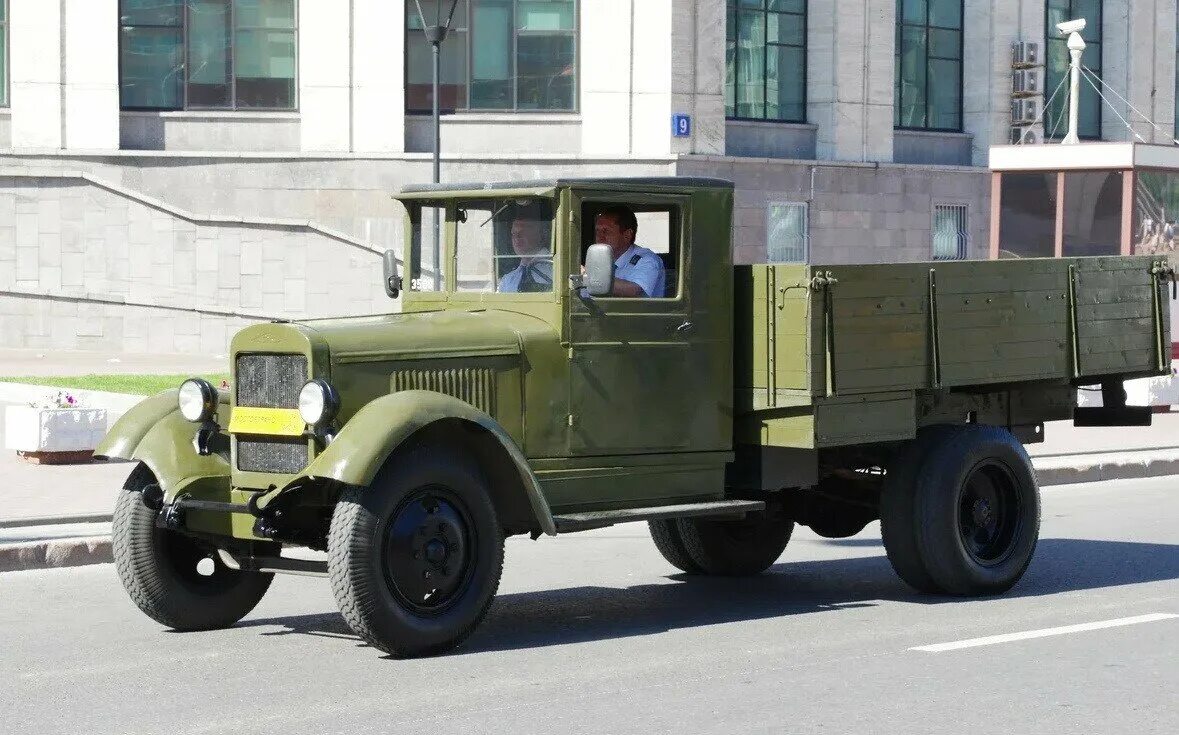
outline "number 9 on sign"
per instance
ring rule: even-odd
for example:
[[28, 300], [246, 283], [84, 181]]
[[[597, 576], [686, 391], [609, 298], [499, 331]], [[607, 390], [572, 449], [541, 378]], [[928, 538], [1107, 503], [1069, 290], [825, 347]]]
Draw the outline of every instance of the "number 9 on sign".
[[673, 114], [672, 119], [673, 137], [681, 138], [686, 137], [690, 137], [691, 133], [691, 116], [686, 114]]

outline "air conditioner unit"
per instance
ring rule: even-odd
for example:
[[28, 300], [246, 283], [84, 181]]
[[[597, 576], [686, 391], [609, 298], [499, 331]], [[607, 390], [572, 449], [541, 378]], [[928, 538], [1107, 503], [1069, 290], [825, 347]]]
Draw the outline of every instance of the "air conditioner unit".
[[1013, 125], [1027, 125], [1035, 123], [1039, 117], [1040, 109], [1040, 99], [1036, 97], [1013, 99], [1011, 103], [1011, 120]]
[[1041, 64], [1039, 43], [1030, 42], [1018, 42], [1013, 44], [1012, 51], [1012, 66], [1015, 68], [1025, 68], [1037, 66]]
[[1019, 96], [1041, 94], [1040, 74], [1038, 70], [1033, 68], [1016, 70], [1012, 72], [1012, 94]]
[[1012, 145], [1029, 144], [1037, 144], [1042, 143], [1042, 138], [1041, 134], [1037, 128], [1029, 126], [1027, 127], [1014, 126], [1010, 128], [1010, 142]]

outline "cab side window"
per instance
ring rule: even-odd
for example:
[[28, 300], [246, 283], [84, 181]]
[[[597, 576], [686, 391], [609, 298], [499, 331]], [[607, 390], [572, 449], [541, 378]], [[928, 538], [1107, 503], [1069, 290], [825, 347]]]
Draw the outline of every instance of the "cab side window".
[[680, 215], [677, 207], [665, 205], [636, 205], [619, 202], [593, 202], [583, 205], [581, 255], [583, 264], [585, 252], [590, 245], [598, 243], [610, 245], [615, 257], [615, 279], [623, 281], [624, 288], [633, 283], [640, 288], [635, 294], [623, 293], [616, 287], [615, 297], [660, 298], [675, 298], [678, 294], [680, 267], [679, 225]]

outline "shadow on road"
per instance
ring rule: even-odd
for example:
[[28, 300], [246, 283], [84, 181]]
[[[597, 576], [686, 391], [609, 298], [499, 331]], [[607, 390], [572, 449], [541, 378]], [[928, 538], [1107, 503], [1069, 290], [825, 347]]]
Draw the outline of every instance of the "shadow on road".
[[[870, 557], [777, 564], [762, 576], [738, 579], [671, 576], [678, 584], [649, 584], [620, 588], [587, 586], [500, 595], [480, 629], [458, 653], [519, 649], [646, 635], [674, 629], [874, 606], [880, 600], [933, 604], [953, 604], [963, 598], [918, 595], [898, 580], [884, 555]], [[1042, 539], [1027, 575], [1005, 598], [1042, 596], [1065, 592], [1112, 587], [1179, 578], [1179, 545], [1069, 539]], [[286, 628], [266, 635], [304, 634], [336, 637], [352, 635], [340, 616], [334, 613], [247, 620], [239, 626], [280, 626]]]

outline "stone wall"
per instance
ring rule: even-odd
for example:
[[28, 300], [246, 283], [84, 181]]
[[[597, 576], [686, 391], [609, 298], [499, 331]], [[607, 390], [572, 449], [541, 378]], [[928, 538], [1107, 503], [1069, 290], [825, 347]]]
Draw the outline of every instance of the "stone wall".
[[734, 258], [737, 263], [765, 262], [767, 255], [766, 230], [766, 206], [773, 202], [808, 203], [810, 263], [819, 264], [912, 262], [932, 259], [932, 224], [934, 204], [964, 204], [968, 207], [969, 257], [976, 260], [988, 257], [990, 209], [990, 174], [985, 170], [961, 167], [905, 166], [896, 164], [810, 163], [747, 158], [698, 157], [681, 162], [677, 169], [678, 175], [716, 176], [731, 180], [736, 184], [734, 223]]
[[395, 309], [385, 296], [380, 283], [380, 252], [361, 242], [302, 222], [243, 217], [233, 219], [190, 213], [78, 172], [0, 172], [0, 336], [6, 346], [168, 352], [224, 351], [231, 331], [246, 322], [272, 318], [293, 318], [373, 313]]

